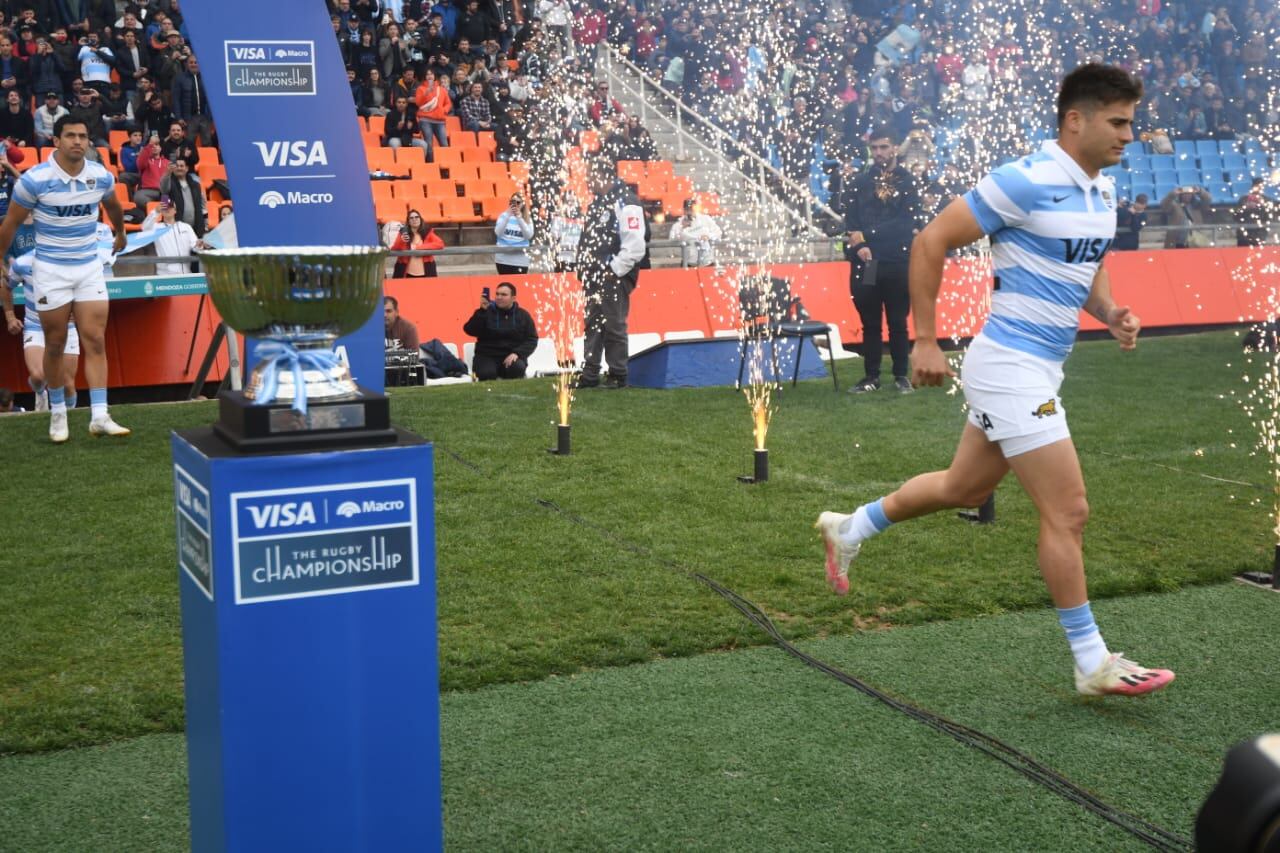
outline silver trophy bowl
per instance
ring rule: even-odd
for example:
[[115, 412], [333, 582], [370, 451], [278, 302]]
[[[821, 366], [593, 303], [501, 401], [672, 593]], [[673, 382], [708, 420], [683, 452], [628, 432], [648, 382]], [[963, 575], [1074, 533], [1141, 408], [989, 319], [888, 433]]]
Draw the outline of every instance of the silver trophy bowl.
[[347, 365], [340, 363], [332, 351], [336, 339], [363, 326], [377, 306], [384, 275], [385, 248], [369, 246], [288, 246], [209, 250], [199, 253], [213, 303], [227, 325], [244, 335], [260, 339], [259, 352], [268, 354], [254, 366], [245, 383], [244, 395], [256, 403], [289, 402], [305, 411], [306, 400], [329, 401], [359, 397], [359, 391]]

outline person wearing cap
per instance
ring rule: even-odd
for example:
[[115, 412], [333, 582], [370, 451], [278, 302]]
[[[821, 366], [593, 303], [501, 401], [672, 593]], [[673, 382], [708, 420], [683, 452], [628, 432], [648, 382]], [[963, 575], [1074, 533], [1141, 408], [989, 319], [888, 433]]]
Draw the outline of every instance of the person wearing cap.
[[[71, 118], [87, 127], [92, 145], [94, 148], [108, 145], [107, 134], [102, 105], [97, 91], [85, 85], [78, 93], [77, 102], [69, 108]], [[87, 151], [85, 156], [91, 159], [97, 159], [97, 151]]]
[[[181, 220], [173, 200], [167, 197], [163, 197], [158, 207], [146, 216], [142, 224], [142, 231], [160, 231], [154, 243], [157, 257], [182, 257], [192, 255], [196, 249], [209, 248], [189, 223]], [[193, 272], [193, 265], [178, 263], [156, 263], [156, 272], [160, 275], [181, 275]]]
[[44, 103], [36, 109], [33, 116], [34, 138], [34, 144], [38, 147], [49, 147], [52, 143], [55, 123], [60, 118], [68, 114], [68, 110], [61, 104], [61, 97], [57, 91], [49, 91], [45, 94]]
[[115, 130], [127, 130], [133, 123], [128, 113], [127, 100], [120, 83], [113, 81], [108, 88], [107, 94], [100, 98], [103, 114], [104, 122], [109, 132]]

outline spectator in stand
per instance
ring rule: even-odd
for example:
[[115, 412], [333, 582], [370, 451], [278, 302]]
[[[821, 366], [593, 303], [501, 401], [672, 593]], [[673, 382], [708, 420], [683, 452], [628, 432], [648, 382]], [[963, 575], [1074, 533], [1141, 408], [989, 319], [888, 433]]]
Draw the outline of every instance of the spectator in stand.
[[41, 96], [50, 91], [58, 93], [60, 97], [64, 87], [64, 78], [66, 70], [57, 58], [47, 37], [41, 36], [36, 40], [37, 53], [28, 60], [28, 72], [31, 88]]
[[103, 112], [103, 117], [108, 133], [113, 130], [128, 130], [133, 124], [128, 114], [128, 105], [120, 84], [113, 81], [108, 88], [107, 94], [99, 99]]
[[639, 116], [627, 116], [625, 131], [625, 147], [623, 159], [647, 161], [652, 161], [661, 159], [655, 142], [647, 129], [641, 125]]
[[589, 3], [582, 3], [576, 13], [573, 31], [574, 41], [579, 50], [579, 57], [589, 69], [594, 69], [599, 43], [604, 40], [607, 33], [608, 22], [602, 12]]
[[1116, 234], [1113, 245], [1115, 250], [1139, 250], [1141, 230], [1146, 226], [1148, 197], [1143, 193], [1138, 193], [1131, 203], [1125, 199], [1120, 199], [1116, 210]]
[[1277, 217], [1276, 203], [1265, 197], [1263, 193], [1263, 181], [1255, 178], [1248, 193], [1240, 199], [1233, 209], [1233, 219], [1240, 226], [1237, 230], [1237, 246], [1246, 247], [1264, 246], [1268, 241], [1270, 227]]
[[461, 100], [458, 111], [463, 131], [492, 131], [494, 127], [493, 119], [488, 99], [484, 96], [484, 86], [479, 82], [470, 84], [469, 95]]
[[559, 272], [571, 272], [576, 270], [576, 259], [583, 226], [582, 212], [573, 194], [567, 194], [563, 203], [558, 206], [551, 220], [550, 233], [556, 251], [554, 271]]
[[149, 96], [145, 106], [137, 120], [144, 132], [144, 137], [149, 139], [152, 135], [159, 137], [162, 133], [167, 133], [169, 128], [175, 120], [173, 113], [165, 107], [162, 97], [159, 93], [152, 92]]
[[460, 39], [466, 38], [473, 45], [479, 45], [491, 38], [499, 37], [502, 22], [497, 18], [491, 3], [486, 3], [486, 8], [481, 9], [479, 0], [467, 0], [463, 11], [459, 17], [457, 33]]
[[420, 345], [419, 334], [415, 324], [400, 316], [398, 309], [398, 300], [392, 296], [384, 296], [384, 342], [386, 350], [402, 350], [417, 351]]
[[197, 58], [188, 52], [184, 69], [174, 76], [171, 93], [171, 100], [174, 116], [185, 123], [187, 137], [194, 144], [214, 145], [214, 133], [204, 81], [200, 72]]
[[207, 229], [207, 204], [204, 191], [197, 177], [191, 172], [189, 163], [182, 156], [170, 162], [169, 172], [160, 180], [159, 187], [162, 200], [167, 197], [173, 205], [177, 219], [189, 225], [198, 237], [202, 237]]
[[473, 362], [473, 371], [479, 381], [525, 378], [527, 361], [537, 347], [538, 337], [533, 317], [515, 301], [517, 289], [513, 283], [503, 281], [496, 286], [492, 303], [482, 295], [480, 306], [464, 325], [463, 331], [477, 339]]
[[383, 147], [397, 148], [407, 145], [412, 145], [420, 148], [429, 153], [431, 149], [428, 143], [415, 135], [419, 129], [416, 106], [410, 102], [405, 95], [399, 94], [396, 98], [394, 108], [384, 116], [384, 131], [382, 137]]
[[[141, 229], [145, 232], [164, 229], [154, 242], [156, 253], [159, 257], [179, 257], [190, 256], [198, 249], [209, 248], [188, 222], [183, 221], [179, 218], [173, 199], [162, 198], [159, 206], [144, 218]], [[156, 263], [156, 273], [162, 275], [181, 275], [195, 272], [195, 264], [169, 263]]]
[[172, 121], [167, 130], [167, 134], [162, 140], [162, 152], [164, 157], [172, 162], [181, 159], [185, 159], [192, 170], [199, 166], [199, 148], [188, 139], [185, 126], [181, 121]]
[[357, 103], [357, 114], [366, 117], [379, 117], [387, 115], [391, 104], [389, 90], [382, 78], [381, 70], [377, 67], [370, 69], [368, 77], [361, 86]]
[[35, 136], [35, 131], [33, 114], [29, 110], [22, 95], [17, 90], [10, 90], [6, 96], [5, 108], [0, 109], [0, 137], [12, 140], [21, 146], [29, 146], [34, 144]]
[[448, 85], [446, 90], [451, 104], [450, 113], [456, 114], [456, 106], [468, 95], [471, 82], [469, 78], [470, 66], [464, 63], [454, 68], [452, 79], [448, 79], [442, 71], [438, 76], [442, 88], [447, 80]]
[[[406, 226], [402, 226], [398, 235], [390, 247], [391, 251], [425, 251], [444, 249], [446, 244], [425, 221], [418, 210], [410, 210]], [[434, 277], [438, 276], [435, 257], [428, 255], [397, 258], [395, 262], [394, 278], [402, 278]]]
[[398, 77], [387, 77], [392, 81], [391, 86], [392, 101], [403, 94], [410, 102], [413, 102], [415, 94], [421, 84], [417, 76], [416, 69], [411, 66], [405, 68], [402, 74]]
[[401, 28], [394, 22], [387, 26], [383, 37], [379, 40], [378, 49], [381, 65], [381, 70], [385, 79], [392, 80], [399, 80], [406, 70], [414, 67], [410, 45], [401, 38]]
[[[86, 125], [92, 145], [98, 147], [107, 145], [107, 134], [99, 93], [94, 89], [86, 87], [80, 90], [77, 102], [69, 110], [71, 118]], [[86, 151], [86, 156], [94, 159], [93, 155]]]
[[507, 162], [520, 159], [520, 145], [525, 135], [525, 112], [523, 107], [517, 104], [512, 104], [506, 111], [505, 117], [495, 124], [495, 140], [497, 145], [496, 156], [498, 160]]
[[169, 171], [169, 161], [163, 156], [161, 141], [158, 134], [153, 134], [139, 153], [137, 159], [139, 178], [138, 189], [134, 192], [133, 201], [136, 208], [145, 208], [149, 202], [158, 201], [161, 195], [160, 183]]
[[1206, 247], [1212, 243], [1210, 235], [1206, 230], [1197, 227], [1207, 223], [1212, 207], [1212, 199], [1207, 190], [1201, 187], [1185, 186], [1172, 191], [1161, 201], [1161, 209], [1166, 215], [1167, 229], [1164, 248]]
[[428, 71], [423, 83], [414, 94], [414, 101], [417, 108], [417, 116], [423, 139], [426, 143], [427, 161], [433, 163], [434, 157], [432, 146], [433, 139], [443, 146], [449, 145], [444, 121], [452, 109], [452, 101], [444, 81], [438, 79], [432, 72]]
[[67, 109], [61, 105], [59, 93], [55, 91], [48, 91], [45, 96], [45, 102], [35, 112], [33, 118], [33, 124], [34, 144], [38, 147], [47, 147], [52, 145], [54, 123], [61, 117], [68, 114]]
[[540, 0], [537, 6], [538, 17], [542, 20], [547, 31], [560, 46], [566, 56], [571, 47], [570, 36], [570, 29], [572, 25], [573, 15], [572, 9], [568, 0]]
[[687, 199], [683, 205], [683, 214], [672, 226], [669, 236], [671, 240], [679, 240], [682, 245], [682, 267], [693, 267], [715, 266], [715, 245], [722, 237], [722, 230], [710, 215], [696, 211], [694, 199]]
[[113, 52], [108, 48], [100, 45], [97, 32], [89, 32], [79, 39], [80, 48], [77, 55], [80, 68], [80, 76], [87, 87], [97, 90], [101, 94], [105, 94], [110, 81], [110, 77], [115, 61]]
[[493, 253], [498, 275], [516, 274], [524, 274], [528, 272], [530, 261], [527, 251], [534, 235], [534, 228], [529, 216], [529, 210], [521, 194], [517, 193], [511, 196], [508, 209], [499, 214], [494, 230], [498, 250]]
[[148, 49], [133, 30], [125, 30], [113, 48], [116, 59], [116, 70], [120, 78], [121, 85], [125, 92], [129, 92], [137, 88], [137, 81], [147, 75], [151, 62], [151, 57]]
[[595, 96], [588, 113], [592, 122], [596, 127], [600, 126], [604, 117], [616, 114], [625, 114], [619, 102], [609, 95], [609, 86], [607, 81], [600, 80], [595, 85]]
[[0, 93], [17, 92], [25, 99], [29, 96], [27, 60], [15, 54], [11, 39], [6, 35], [0, 35]]
[[117, 161], [120, 169], [118, 179], [132, 190], [138, 186], [139, 174], [137, 159], [143, 147], [143, 134], [141, 129], [135, 128], [129, 131], [128, 139], [122, 146], [117, 155]]

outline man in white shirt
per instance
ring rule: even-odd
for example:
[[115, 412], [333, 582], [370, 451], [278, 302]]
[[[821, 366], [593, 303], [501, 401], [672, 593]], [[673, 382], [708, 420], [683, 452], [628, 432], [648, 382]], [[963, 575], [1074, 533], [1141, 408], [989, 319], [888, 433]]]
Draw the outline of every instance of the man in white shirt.
[[715, 245], [722, 237], [721, 229], [711, 216], [695, 211], [694, 199], [687, 199], [684, 203], [684, 215], [672, 225], [669, 237], [682, 242], [682, 266], [689, 267], [715, 266]]
[[[159, 232], [154, 242], [157, 257], [175, 257], [192, 255], [196, 249], [210, 248], [204, 241], [198, 238], [191, 226], [177, 219], [176, 209], [171, 199], [162, 199], [161, 204], [144, 219], [142, 226], [144, 232], [155, 230]], [[157, 275], [182, 275], [191, 273], [190, 265], [181, 263], [157, 263], [156, 268]]]
[[51, 91], [46, 94], [44, 103], [34, 111], [35, 143], [37, 147], [51, 147], [54, 134], [53, 128], [58, 119], [68, 114], [67, 108], [62, 105], [59, 93]]

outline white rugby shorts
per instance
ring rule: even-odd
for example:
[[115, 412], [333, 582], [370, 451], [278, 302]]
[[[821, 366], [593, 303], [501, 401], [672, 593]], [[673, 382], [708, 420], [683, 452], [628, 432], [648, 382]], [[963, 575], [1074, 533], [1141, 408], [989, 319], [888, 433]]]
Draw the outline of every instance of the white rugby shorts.
[[37, 258], [33, 260], [33, 267], [30, 297], [38, 311], [52, 310], [72, 302], [106, 301], [108, 297], [102, 263], [95, 258], [86, 264], [71, 266], [50, 263]]
[[998, 444], [1007, 459], [1070, 437], [1066, 413], [1058, 393], [1063, 377], [1061, 364], [997, 344], [980, 334], [973, 339], [964, 360], [962, 370], [963, 390], [969, 407], [968, 418], [989, 440]]
[[[45, 348], [44, 332], [37, 319], [29, 316], [24, 321], [22, 334], [23, 340], [23, 348]], [[64, 349], [64, 355], [80, 355], [80, 343], [77, 330], [73, 322], [69, 323], [66, 342]]]

